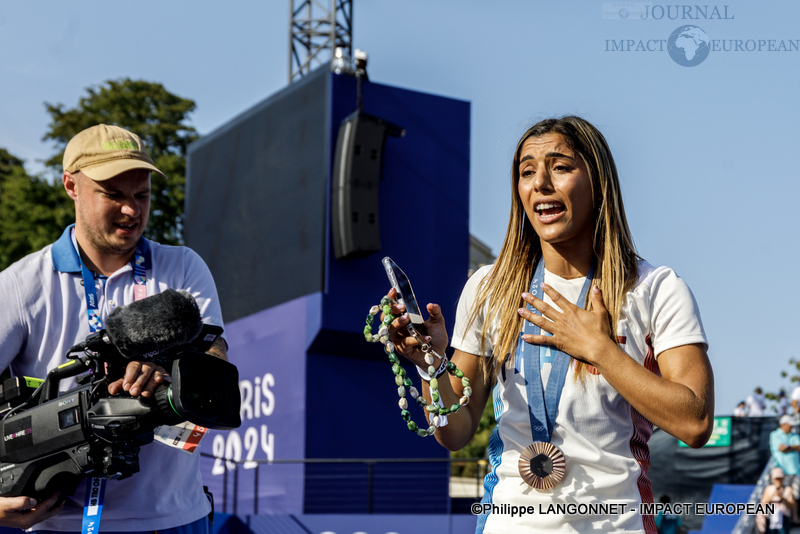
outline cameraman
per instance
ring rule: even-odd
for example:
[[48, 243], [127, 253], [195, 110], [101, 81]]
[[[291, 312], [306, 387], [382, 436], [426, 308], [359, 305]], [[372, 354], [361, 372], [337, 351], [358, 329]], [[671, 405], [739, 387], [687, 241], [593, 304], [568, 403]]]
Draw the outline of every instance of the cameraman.
[[[20, 260], [0, 274], [0, 369], [9, 365], [14, 376], [45, 377], [48, 371], [64, 363], [65, 351], [104, 324], [108, 315], [117, 307], [169, 289], [185, 289], [195, 297], [204, 322], [222, 326], [222, 318], [214, 281], [208, 268], [196, 253], [185, 247], [164, 246], [142, 237], [149, 217], [151, 187], [150, 172], [164, 175], [156, 168], [138, 136], [122, 128], [100, 124], [82, 131], [69, 141], [63, 158], [63, 185], [75, 204], [76, 220], [55, 243]], [[211, 508], [202, 487], [198, 454], [190, 454], [159, 443], [143, 446], [140, 453], [140, 472], [123, 481], [109, 480], [106, 486], [101, 524], [102, 531], [151, 532], [182, 534], [209, 533], [207, 516]], [[87, 481], [83, 481], [73, 496], [55, 494], [39, 504], [27, 497], [0, 498], [0, 526], [71, 532], [81, 531]], [[170, 380], [166, 370], [149, 362], [130, 362], [123, 378], [109, 385], [111, 395], [125, 390], [132, 396], [149, 397], [160, 383]], [[226, 343], [219, 338], [209, 353], [226, 360]], [[62, 391], [76, 386], [73, 379], [61, 381]], [[134, 265], [142, 265], [145, 270], [134, 277]]]

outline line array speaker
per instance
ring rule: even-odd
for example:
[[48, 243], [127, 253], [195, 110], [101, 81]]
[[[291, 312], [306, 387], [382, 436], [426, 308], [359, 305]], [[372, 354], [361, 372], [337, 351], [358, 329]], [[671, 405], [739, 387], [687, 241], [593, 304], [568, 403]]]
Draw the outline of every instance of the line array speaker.
[[340, 259], [366, 256], [381, 249], [380, 235], [378, 183], [381, 178], [383, 151], [387, 135], [401, 136], [405, 133], [402, 129], [382, 119], [356, 111], [342, 121], [338, 134], [334, 162], [332, 196], [332, 223], [335, 258]]

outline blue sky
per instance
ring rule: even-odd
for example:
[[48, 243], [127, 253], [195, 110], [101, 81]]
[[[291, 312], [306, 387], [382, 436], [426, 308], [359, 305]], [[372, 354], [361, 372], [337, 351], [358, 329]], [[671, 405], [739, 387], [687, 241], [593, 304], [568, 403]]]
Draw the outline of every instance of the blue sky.
[[[778, 376], [790, 357], [800, 357], [793, 338], [798, 329], [800, 288], [789, 275], [800, 262], [797, 232], [800, 215], [798, 178], [800, 50], [769, 52], [770, 40], [799, 43], [800, 2], [788, 1], [711, 3], [705, 19], [692, 8], [687, 15], [655, 2], [416, 0], [354, 0], [354, 45], [370, 53], [369, 72], [372, 81], [459, 98], [472, 102], [470, 230], [498, 252], [508, 220], [510, 160], [518, 137], [533, 121], [553, 115], [578, 114], [593, 122], [606, 136], [617, 161], [628, 217], [639, 253], [654, 265], [670, 265], [689, 283], [699, 304], [711, 347], [709, 351], [716, 377], [717, 414], [726, 414], [757, 385], [773, 391], [789, 384]], [[203, 135], [286, 85], [288, 78], [288, 0], [218, 2], [203, 0], [121, 4], [78, 1], [5, 2], [0, 17], [0, 145], [27, 162], [28, 171], [37, 172], [53, 148], [41, 140], [48, 122], [43, 102], [75, 105], [87, 86], [125, 77], [158, 81], [175, 93], [198, 102], [192, 123]], [[713, 41], [754, 42], [755, 51], [713, 51], [696, 67], [682, 67], [657, 45], [681, 25], [696, 25]], [[620, 40], [641, 42], [656, 51], [612, 51]], [[647, 5], [651, 11], [646, 21], [634, 15]], [[724, 19], [709, 18], [715, 5]], [[628, 9], [628, 18], [618, 16], [622, 8]]]

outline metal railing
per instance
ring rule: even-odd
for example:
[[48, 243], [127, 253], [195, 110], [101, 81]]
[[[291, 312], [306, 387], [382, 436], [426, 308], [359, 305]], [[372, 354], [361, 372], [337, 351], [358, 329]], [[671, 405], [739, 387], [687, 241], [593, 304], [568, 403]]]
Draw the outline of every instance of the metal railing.
[[[747, 503], [760, 503], [764, 489], [770, 482], [770, 472], [773, 467], [773, 459], [771, 456], [761, 474], [756, 485], [749, 498]], [[755, 520], [756, 516], [752, 515], [742, 514], [733, 529], [732, 534], [754, 534], [756, 530]]]
[[[476, 494], [482, 484], [488, 464], [485, 459], [477, 458], [360, 458], [353, 459], [343, 458], [317, 459], [319, 458], [295, 459], [253, 460], [249, 461], [220, 458], [200, 451], [201, 456], [216, 460], [222, 460], [226, 465], [222, 478], [223, 491], [221, 497], [221, 503], [217, 501], [217, 509], [227, 514], [230, 507], [232, 515], [236, 515], [239, 511], [239, 471], [242, 465], [246, 463], [251, 465], [256, 464], [253, 475], [253, 512], [241, 510], [241, 513], [259, 515], [259, 472], [263, 465], [280, 465], [295, 464], [312, 465], [324, 464], [335, 465], [340, 464], [362, 465], [366, 467], [367, 487], [367, 513], [374, 514], [374, 469], [376, 465], [392, 464], [399, 465], [436, 464], [465, 465], [475, 463], [475, 472]], [[231, 495], [229, 495], [230, 480], [229, 475], [233, 477]], [[229, 500], [233, 503], [229, 507]]]

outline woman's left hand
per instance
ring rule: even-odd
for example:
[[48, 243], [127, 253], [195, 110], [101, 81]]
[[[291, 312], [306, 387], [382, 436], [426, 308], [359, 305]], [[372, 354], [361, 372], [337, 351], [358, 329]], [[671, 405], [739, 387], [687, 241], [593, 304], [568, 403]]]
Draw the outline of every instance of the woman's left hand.
[[580, 360], [595, 365], [599, 356], [603, 353], [605, 342], [612, 342], [609, 315], [604, 305], [600, 289], [595, 285], [590, 292], [592, 310], [588, 311], [573, 304], [549, 285], [543, 284], [543, 290], [562, 311], [561, 312], [527, 292], [522, 293], [522, 299], [541, 312], [541, 316], [521, 307], [518, 312], [523, 318], [553, 335], [523, 335], [522, 339], [527, 343], [552, 346]]

